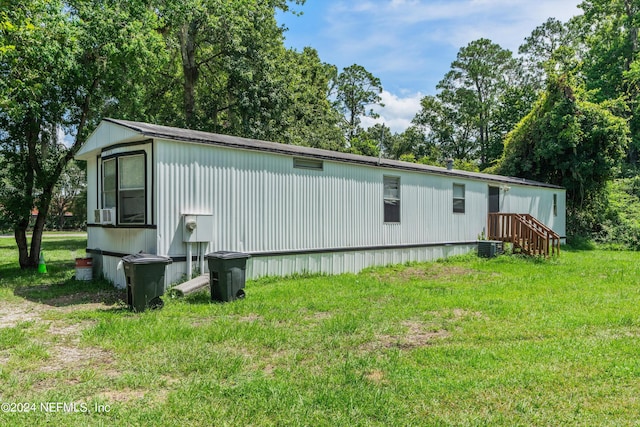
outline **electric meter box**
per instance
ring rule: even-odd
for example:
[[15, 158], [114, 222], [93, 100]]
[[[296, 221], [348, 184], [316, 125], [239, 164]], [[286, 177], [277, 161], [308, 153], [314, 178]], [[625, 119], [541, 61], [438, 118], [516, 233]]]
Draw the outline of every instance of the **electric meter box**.
[[210, 242], [213, 238], [213, 215], [197, 214], [183, 214], [182, 217], [183, 242]]

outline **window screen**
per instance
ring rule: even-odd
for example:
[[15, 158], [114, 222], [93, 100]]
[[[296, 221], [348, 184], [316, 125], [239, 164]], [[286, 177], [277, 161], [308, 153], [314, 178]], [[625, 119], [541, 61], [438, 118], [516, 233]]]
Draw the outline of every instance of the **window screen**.
[[400, 177], [384, 177], [384, 222], [389, 223], [400, 223]]
[[116, 164], [115, 159], [110, 159], [103, 162], [103, 182], [102, 205], [103, 208], [114, 208], [116, 205], [116, 190], [117, 186], [116, 181]]
[[465, 213], [465, 185], [461, 184], [453, 184], [453, 213]]
[[145, 168], [143, 155], [135, 155], [133, 156], [126, 156], [118, 158], [119, 190], [119, 222], [123, 224], [145, 224]]

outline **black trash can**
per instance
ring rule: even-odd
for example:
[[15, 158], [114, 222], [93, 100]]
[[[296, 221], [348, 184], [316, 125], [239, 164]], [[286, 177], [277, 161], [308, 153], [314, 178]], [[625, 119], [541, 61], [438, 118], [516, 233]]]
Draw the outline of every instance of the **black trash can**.
[[147, 308], [159, 308], [163, 306], [161, 297], [164, 293], [164, 288], [165, 266], [172, 263], [172, 259], [168, 257], [142, 253], [137, 254], [129, 255], [122, 258], [126, 280], [127, 290], [127, 303], [130, 309], [138, 312], [143, 311]]
[[244, 295], [246, 262], [250, 255], [245, 253], [225, 251], [220, 251], [206, 254], [210, 276], [211, 300], [226, 302], [244, 298]]

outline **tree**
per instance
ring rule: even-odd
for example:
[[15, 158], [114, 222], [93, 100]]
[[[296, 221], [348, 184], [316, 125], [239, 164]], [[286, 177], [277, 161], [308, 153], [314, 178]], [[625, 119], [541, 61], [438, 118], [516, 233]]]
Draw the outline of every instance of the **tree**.
[[421, 109], [414, 118], [412, 122], [425, 136], [425, 141], [429, 144], [437, 147], [441, 153], [443, 158], [450, 158], [464, 160], [476, 159], [478, 151], [477, 103], [473, 92], [465, 88], [445, 91], [435, 96], [425, 96], [421, 101]]
[[479, 156], [481, 164], [488, 165], [493, 159], [489, 153], [493, 151], [490, 142], [495, 139], [490, 136], [490, 128], [493, 114], [500, 94], [509, 84], [507, 78], [514, 75], [514, 71], [517, 65], [510, 51], [506, 50], [486, 39], [478, 39], [460, 50], [455, 61], [451, 65], [451, 69], [437, 87], [443, 91], [444, 98], [451, 92], [457, 92], [463, 89], [467, 90], [464, 97], [469, 108], [474, 110], [478, 139]]
[[568, 217], [572, 233], [581, 232], [580, 228], [593, 228], [594, 224], [576, 225], [576, 219], [590, 210], [602, 195], [607, 181], [613, 177], [628, 142], [628, 128], [624, 119], [617, 117], [601, 105], [586, 101], [584, 91], [575, 89], [567, 75], [549, 78], [547, 89], [529, 113], [506, 138], [504, 154], [496, 168], [496, 173], [541, 181], [565, 187], [567, 191]]
[[630, 70], [631, 65], [638, 56], [640, 49], [639, 31], [640, 27], [640, 3], [636, 0], [585, 0], [579, 6], [585, 13], [574, 18], [574, 24], [579, 28], [582, 41], [586, 47], [583, 72], [586, 78], [587, 89], [597, 91], [593, 93], [595, 102], [614, 99], [625, 92], [624, 73]]
[[503, 129], [494, 125], [496, 113], [501, 101], [501, 97], [507, 89], [519, 84], [520, 68], [512, 53], [487, 39], [479, 39], [460, 49], [456, 59], [451, 65], [451, 69], [436, 86], [440, 91], [435, 97], [427, 96], [422, 101], [422, 109], [414, 119], [414, 123], [422, 128], [430, 139], [441, 148], [444, 154], [460, 160], [479, 159], [482, 168], [486, 167], [500, 155], [502, 146]]
[[276, 140], [280, 142], [333, 150], [342, 150], [345, 145], [345, 140], [339, 126], [341, 118], [339, 113], [333, 107], [329, 99], [329, 93], [332, 81], [336, 78], [337, 71], [335, 66], [321, 62], [316, 50], [308, 47], [301, 52], [290, 50], [286, 52], [279, 71], [284, 77], [286, 82], [287, 104], [282, 115], [282, 126], [284, 131]]
[[359, 129], [352, 139], [349, 150], [352, 153], [370, 156], [377, 157], [382, 155], [381, 150], [384, 151], [387, 144], [390, 144], [394, 137], [391, 133], [391, 130], [383, 124], [378, 123], [366, 129]]
[[638, 60], [640, 49], [640, 3], [636, 0], [584, 0], [579, 6], [585, 12], [570, 21], [577, 29], [580, 40], [584, 47], [581, 71], [591, 100], [598, 103], [608, 101], [617, 104], [619, 114], [631, 122], [632, 141], [628, 148], [627, 160], [632, 169], [637, 169], [638, 155], [640, 148], [640, 125], [636, 114], [640, 109], [638, 100], [640, 93], [629, 78], [633, 63]]
[[536, 91], [544, 89], [547, 71], [558, 73], [572, 71], [577, 65], [575, 60], [576, 52], [575, 45], [578, 40], [572, 25], [568, 25], [554, 18], [550, 18], [532, 31], [531, 35], [525, 38], [525, 42], [520, 46], [518, 51], [523, 57], [523, 68], [528, 71], [528, 77]]
[[354, 64], [344, 69], [337, 77], [335, 83], [335, 104], [337, 109], [344, 117], [343, 124], [343, 128], [346, 139], [350, 144], [352, 140], [359, 131], [362, 116], [376, 118], [379, 116], [370, 107], [367, 111], [367, 108], [374, 104], [382, 106], [380, 94], [383, 89], [380, 80], [360, 65]]
[[[275, 10], [288, 11], [291, 0], [254, 1], [238, 0], [163, 0], [157, 3], [156, 12], [161, 23], [159, 30], [165, 39], [166, 57], [171, 59], [159, 63], [151, 80], [155, 83], [141, 93], [145, 101], [142, 109], [126, 109], [127, 118], [135, 117], [163, 124], [262, 139], [280, 139], [288, 131], [286, 118], [291, 99], [291, 87], [287, 87], [289, 71], [285, 67], [292, 60], [283, 45], [283, 28], [276, 23]], [[298, 5], [305, 0], [295, 0]]]
[[[0, 190], [0, 199], [13, 229], [19, 252], [20, 268], [33, 268], [37, 266], [45, 223], [58, 179], [85, 139], [89, 129], [100, 119], [101, 113], [114, 98], [108, 89], [118, 85], [136, 69], [127, 65], [138, 58], [144, 58], [150, 50], [141, 48], [154, 43], [154, 16], [141, 2], [110, 2], [82, 0], [64, 2], [60, 0], [11, 0], [11, 5], [0, 12], [0, 129], [0, 166], [5, 172], [6, 183]], [[27, 244], [27, 232], [31, 211], [34, 206], [38, 210], [30, 245]], [[74, 141], [67, 145], [58, 139], [60, 129], [72, 136]]]
[[49, 223], [60, 231], [64, 228], [67, 214], [72, 213], [75, 218], [80, 218], [80, 221], [73, 221], [83, 223], [82, 219], [86, 220], [86, 203], [80, 200], [83, 196], [86, 200], [86, 174], [84, 169], [80, 167], [76, 161], [71, 161], [64, 170], [54, 188], [54, 192], [51, 199], [51, 205], [49, 219]]
[[381, 142], [384, 157], [397, 160], [404, 156], [411, 154], [414, 160], [420, 157], [421, 149], [425, 143], [425, 138], [423, 133], [415, 126], [410, 126], [405, 131], [400, 134], [395, 134], [391, 135], [389, 129], [389, 135], [385, 134], [384, 140]]

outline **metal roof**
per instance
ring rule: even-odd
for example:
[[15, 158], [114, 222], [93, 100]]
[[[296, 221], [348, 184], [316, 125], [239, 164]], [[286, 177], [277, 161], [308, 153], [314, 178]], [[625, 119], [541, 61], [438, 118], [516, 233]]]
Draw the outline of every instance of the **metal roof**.
[[542, 187], [562, 189], [560, 186], [519, 178], [465, 171], [415, 163], [353, 154], [301, 146], [278, 143], [233, 136], [159, 125], [117, 119], [105, 118], [104, 121], [118, 125], [140, 133], [147, 137], [214, 145], [247, 150], [261, 151], [280, 154], [378, 167], [412, 171], [455, 177], [488, 181], [507, 184]]

